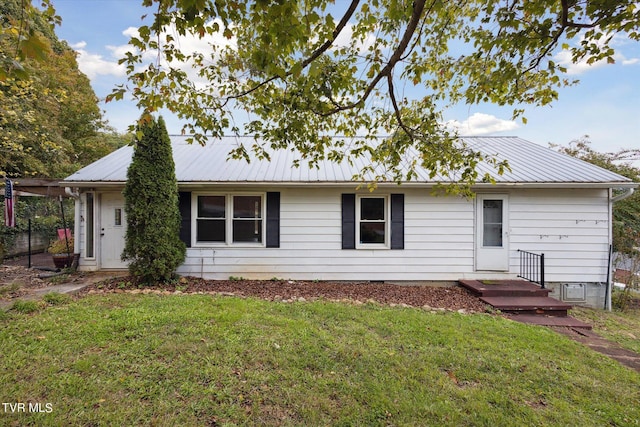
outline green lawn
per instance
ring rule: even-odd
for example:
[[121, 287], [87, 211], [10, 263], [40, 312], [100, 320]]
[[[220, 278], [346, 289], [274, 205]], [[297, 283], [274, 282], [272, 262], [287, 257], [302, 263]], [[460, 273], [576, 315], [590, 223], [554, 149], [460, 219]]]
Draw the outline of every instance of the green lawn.
[[64, 302], [30, 314], [13, 312], [0, 321], [0, 399], [4, 402], [40, 403], [43, 413], [0, 411], [0, 425], [398, 425], [506, 426], [523, 425], [623, 426], [640, 424], [640, 374], [547, 329], [524, 325], [488, 315], [434, 314], [420, 310], [322, 302], [288, 304], [230, 297], [111, 294], [90, 296], [74, 302]]

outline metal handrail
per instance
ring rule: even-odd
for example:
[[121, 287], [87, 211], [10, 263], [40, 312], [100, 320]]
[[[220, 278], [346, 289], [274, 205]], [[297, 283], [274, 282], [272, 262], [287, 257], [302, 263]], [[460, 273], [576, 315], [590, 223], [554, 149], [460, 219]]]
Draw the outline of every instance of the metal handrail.
[[545, 289], [545, 272], [544, 253], [538, 254], [518, 249], [520, 256], [520, 272], [517, 277], [519, 277], [529, 281], [540, 285], [542, 289]]

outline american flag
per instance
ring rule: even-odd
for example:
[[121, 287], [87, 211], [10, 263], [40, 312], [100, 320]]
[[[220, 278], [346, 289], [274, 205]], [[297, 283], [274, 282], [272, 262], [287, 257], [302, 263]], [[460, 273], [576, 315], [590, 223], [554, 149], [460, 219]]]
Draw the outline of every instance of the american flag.
[[15, 218], [14, 205], [15, 201], [14, 199], [13, 184], [11, 180], [7, 178], [5, 181], [5, 189], [4, 212], [4, 223], [6, 227], [15, 227]]

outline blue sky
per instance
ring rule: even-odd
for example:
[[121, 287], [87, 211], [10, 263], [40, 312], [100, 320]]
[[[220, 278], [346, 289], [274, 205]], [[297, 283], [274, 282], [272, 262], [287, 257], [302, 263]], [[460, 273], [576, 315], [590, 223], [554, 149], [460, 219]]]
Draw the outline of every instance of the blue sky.
[[[588, 134], [594, 149], [603, 152], [616, 151], [623, 148], [640, 148], [640, 43], [619, 39], [618, 44], [618, 53], [615, 64], [584, 65], [570, 66], [571, 77], [580, 79], [579, 85], [562, 89], [558, 100], [550, 106], [526, 109], [527, 124], [510, 121], [512, 108], [489, 105], [472, 106], [462, 105], [445, 112], [445, 120], [457, 122], [462, 135], [516, 135], [543, 145], [550, 143], [566, 145], [572, 140]], [[102, 100], [116, 85], [126, 81], [124, 69], [116, 63], [127, 47], [128, 37], [142, 22], [141, 16], [153, 11], [140, 6], [140, 0], [54, 0], [54, 4], [63, 24], [55, 29], [58, 37], [67, 41], [78, 53], [79, 67], [90, 79], [97, 96]], [[125, 101], [106, 103], [102, 102], [101, 106], [110, 125], [122, 132], [140, 115], [133, 103]], [[179, 133], [182, 127], [178, 119], [165, 114], [169, 133]], [[562, 57], [557, 57], [555, 62], [562, 62]]]

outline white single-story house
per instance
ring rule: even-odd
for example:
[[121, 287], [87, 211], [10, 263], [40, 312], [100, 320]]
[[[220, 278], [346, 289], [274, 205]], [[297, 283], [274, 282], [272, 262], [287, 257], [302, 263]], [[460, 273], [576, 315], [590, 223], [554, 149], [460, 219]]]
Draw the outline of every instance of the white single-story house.
[[[516, 278], [521, 272], [521, 251], [545, 255], [545, 282], [560, 299], [600, 306], [611, 278], [610, 247], [612, 240], [612, 207], [615, 202], [639, 185], [622, 176], [517, 137], [461, 137], [470, 148], [508, 160], [511, 170], [501, 175], [493, 173], [496, 184], [478, 182], [474, 187], [477, 197], [434, 196], [431, 190], [439, 178], [430, 179], [427, 171], [419, 171], [417, 180], [400, 184], [382, 182], [373, 193], [351, 180], [361, 166], [326, 162], [316, 169], [301, 162], [299, 169], [291, 166], [296, 154], [289, 151], [275, 152], [270, 161], [227, 160], [229, 150], [240, 141], [251, 146], [252, 138], [226, 137], [205, 145], [188, 144], [185, 137], [171, 137], [182, 213], [181, 239], [188, 245], [186, 259], [176, 272], [211, 279], [227, 279], [231, 276], [261, 279], [277, 278], [307, 280], [388, 281], [454, 281], [460, 279], [495, 279]], [[76, 197], [75, 250], [80, 254], [79, 268], [83, 270], [126, 269], [126, 264], [121, 260], [126, 222], [122, 192], [134, 148], [125, 146], [68, 177], [61, 183]], [[479, 165], [483, 172], [493, 169], [484, 163]], [[614, 198], [613, 189], [627, 191]]]

